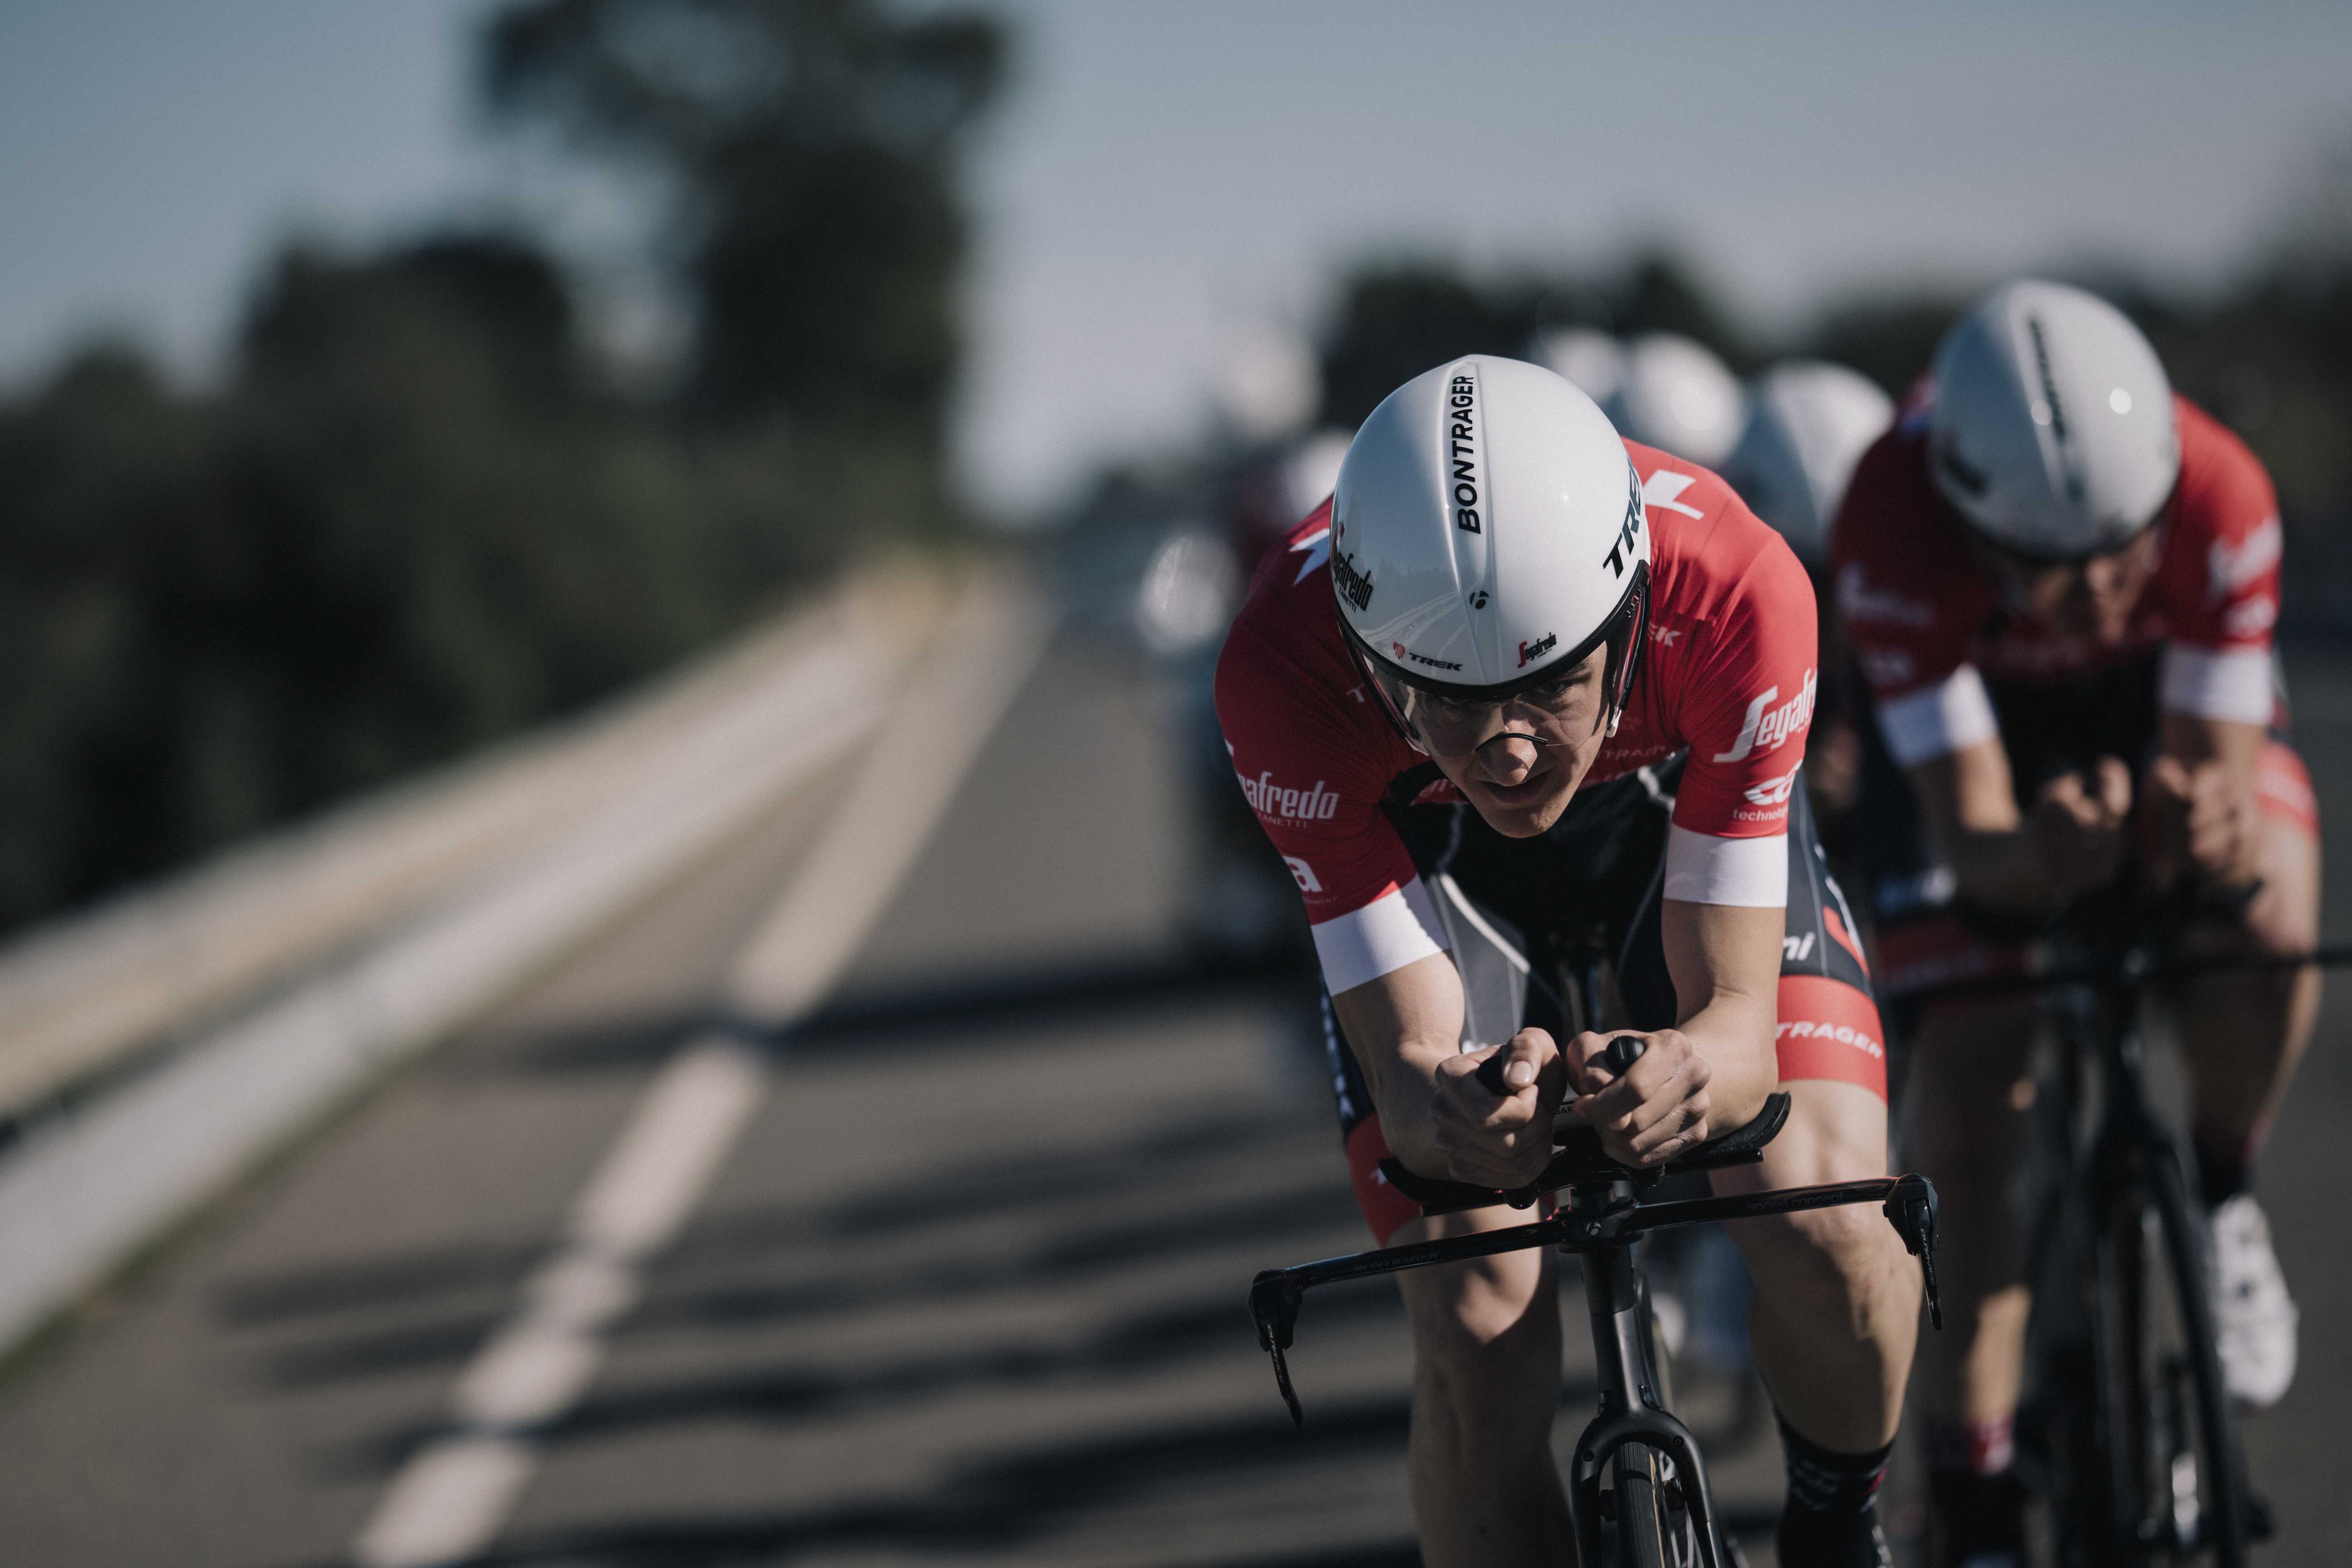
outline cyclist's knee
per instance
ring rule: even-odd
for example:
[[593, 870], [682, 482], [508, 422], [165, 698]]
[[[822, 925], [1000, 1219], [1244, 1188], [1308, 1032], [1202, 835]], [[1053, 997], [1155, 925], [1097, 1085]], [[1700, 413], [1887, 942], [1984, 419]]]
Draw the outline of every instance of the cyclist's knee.
[[[1759, 1278], [1774, 1277], [1814, 1298], [1855, 1301], [1874, 1296], [1895, 1268], [1902, 1244], [1874, 1205], [1855, 1205], [1804, 1211], [1736, 1225]], [[1785, 1086], [1794, 1103], [1788, 1126], [1768, 1149], [1763, 1165], [1718, 1174], [1717, 1190], [1790, 1187], [1874, 1179], [1887, 1174], [1886, 1110], [1883, 1100], [1854, 1085], [1825, 1080], [1803, 1080]]]
[[2259, 951], [2281, 953], [2305, 952], [2317, 944], [2319, 931], [2319, 847], [2316, 838], [2272, 824], [2266, 826], [2262, 859], [2263, 884], [2246, 904], [2239, 923], [2244, 938]]
[[1547, 1253], [1526, 1251], [1401, 1275], [1418, 1366], [1451, 1399], [1475, 1405], [1557, 1378], [1560, 1343], [1556, 1287]]

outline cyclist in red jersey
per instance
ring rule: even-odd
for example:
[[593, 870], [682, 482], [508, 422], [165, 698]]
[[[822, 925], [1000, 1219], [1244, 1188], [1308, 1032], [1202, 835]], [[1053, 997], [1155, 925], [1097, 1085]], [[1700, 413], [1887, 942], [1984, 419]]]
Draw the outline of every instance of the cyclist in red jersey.
[[[1522, 1222], [1507, 1208], [1428, 1220], [1378, 1176], [1384, 1153], [1428, 1175], [1501, 1186], [1524, 1183], [1547, 1161], [1552, 1109], [1570, 1097], [1617, 1159], [1651, 1165], [1752, 1118], [1776, 1084], [1791, 1091], [1796, 1110], [1760, 1166], [1715, 1177], [1727, 1191], [1885, 1174], [1886, 1114], [1883, 1037], [1850, 916], [1814, 842], [1798, 771], [1816, 689], [1814, 605], [1804, 569], [1712, 473], [1619, 438], [1590, 398], [1539, 367], [1475, 355], [1428, 373], [1391, 396], [1355, 437], [1334, 496], [1263, 562], [1219, 661], [1218, 710], [1244, 790], [1298, 884], [1321, 964], [1339, 1115], [1360, 1204], [1385, 1245]], [[1918, 1287], [1898, 1241], [1874, 1214], [1829, 1209], [1748, 1226], [1739, 1238], [1758, 1281], [1752, 1342], [1779, 1408], [1792, 1483], [1780, 1538], [1789, 1563], [1875, 1565], [1884, 1551], [1871, 1504], [1897, 1420], [1916, 1327]], [[1411, 1467], [1424, 1559], [1435, 1568], [1559, 1562], [1573, 1548], [1549, 1442], [1561, 1350], [1550, 1253], [1534, 1250], [1402, 1277], [1417, 1352]], [[1573, 945], [1598, 936], [1646, 1054], [1622, 1081], [1594, 1061], [1612, 1034], [1570, 1030], [1551, 980]], [[1504, 1094], [1483, 1088], [1476, 1069], [1499, 1057]]]
[[[1888, 771], [1867, 794], [1863, 812], [1884, 995], [2026, 964], [2031, 933], [2048, 912], [2116, 875], [2138, 831], [2159, 882], [2184, 871], [2217, 889], [2260, 889], [2213, 939], [2286, 952], [2312, 947], [2317, 930], [2317, 824], [2308, 774], [2281, 738], [2271, 641], [2278, 605], [2281, 529], [2269, 477], [2251, 452], [2208, 414], [2172, 394], [2155, 353], [2120, 312], [2080, 290], [2026, 281], [1998, 291], [1953, 331], [1928, 379], [1859, 467], [1836, 526], [1832, 555], [1842, 621], [1874, 692]], [[1930, 1006], [1914, 1029], [1910, 1151], [1946, 1194], [1944, 1286], [1958, 1330], [1922, 1354], [1943, 1560], [1995, 1565], [2021, 1560], [2021, 1492], [2009, 1467], [2028, 1307], [2013, 1187], [2023, 1142], [2025, 1049], [2035, 1033], [2031, 1003]], [[2233, 1393], [2258, 1405], [2279, 1398], [2294, 1371], [2294, 1313], [2249, 1186], [2251, 1163], [2316, 1015], [2318, 975], [2210, 975], [2185, 988], [2181, 1024], [2195, 1089], [2194, 1142], [2216, 1241], [2222, 1359]]]

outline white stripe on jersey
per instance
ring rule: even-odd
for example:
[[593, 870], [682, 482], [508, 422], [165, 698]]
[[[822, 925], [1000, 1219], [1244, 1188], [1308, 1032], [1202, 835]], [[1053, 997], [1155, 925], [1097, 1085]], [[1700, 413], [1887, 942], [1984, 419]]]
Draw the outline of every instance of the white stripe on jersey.
[[1445, 933], [1429, 894], [1417, 877], [1361, 908], [1310, 926], [1327, 989], [1335, 995], [1448, 948]]
[[2273, 714], [2272, 656], [2268, 648], [2210, 650], [2168, 642], [2163, 652], [2160, 669], [2160, 705], [2167, 710], [2213, 721], [2268, 724]]
[[1998, 721], [1980, 674], [1972, 664], [1963, 663], [1940, 683], [1881, 703], [1877, 709], [1883, 738], [1894, 761], [1906, 769], [1999, 736]]
[[1683, 901], [1727, 906], [1767, 908], [1785, 907], [1788, 894], [1787, 833], [1758, 837], [1720, 837], [1671, 826], [1664, 858], [1664, 897]]

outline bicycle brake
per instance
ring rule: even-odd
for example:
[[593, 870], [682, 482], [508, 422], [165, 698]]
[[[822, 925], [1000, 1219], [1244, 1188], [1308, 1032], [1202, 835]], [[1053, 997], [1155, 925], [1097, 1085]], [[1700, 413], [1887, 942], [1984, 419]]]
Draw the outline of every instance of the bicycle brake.
[[1939, 1295], [1934, 1260], [1937, 1238], [1937, 1197], [1934, 1184], [1923, 1176], [1912, 1173], [1899, 1177], [1884, 1204], [1883, 1214], [1904, 1241], [1907, 1250], [1921, 1259], [1926, 1299], [1933, 1328], [1942, 1329]]
[[1304, 1426], [1303, 1405], [1295, 1393], [1284, 1352], [1293, 1344], [1295, 1328], [1303, 1299], [1303, 1289], [1285, 1270], [1267, 1270], [1257, 1275], [1250, 1290], [1250, 1304], [1263, 1349], [1271, 1354], [1278, 1388], [1296, 1426]]

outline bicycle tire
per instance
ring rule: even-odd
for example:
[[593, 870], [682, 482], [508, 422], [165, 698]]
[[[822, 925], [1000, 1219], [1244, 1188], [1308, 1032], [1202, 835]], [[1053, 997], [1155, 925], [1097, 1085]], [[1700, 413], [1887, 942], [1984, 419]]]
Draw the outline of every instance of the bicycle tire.
[[1652, 1450], [1636, 1443], [1620, 1448], [1611, 1462], [1616, 1496], [1614, 1500], [1616, 1559], [1620, 1568], [1676, 1568], [1668, 1553], [1669, 1522], [1666, 1516], [1666, 1499], [1657, 1473], [1657, 1458]]
[[2178, 1160], [2161, 1148], [2137, 1152], [2097, 1205], [2086, 1278], [2087, 1356], [2076, 1365], [2087, 1377], [2075, 1410], [2072, 1519], [2078, 1534], [2066, 1560], [2093, 1568], [2136, 1568], [2155, 1563], [2246, 1568], [2248, 1512], [2235, 1419], [2219, 1364], [2201, 1230], [2192, 1214]]
[[2204, 1226], [2191, 1207], [2181, 1162], [2168, 1151], [2147, 1160], [2147, 1188], [2166, 1257], [2166, 1269], [2179, 1321], [2199, 1436], [2211, 1470], [2206, 1512], [2211, 1516], [2210, 1561], [2218, 1568], [2242, 1568], [2247, 1562], [2251, 1516], [2243, 1455], [2235, 1412], [2220, 1360], [2210, 1284], [2210, 1243]]

